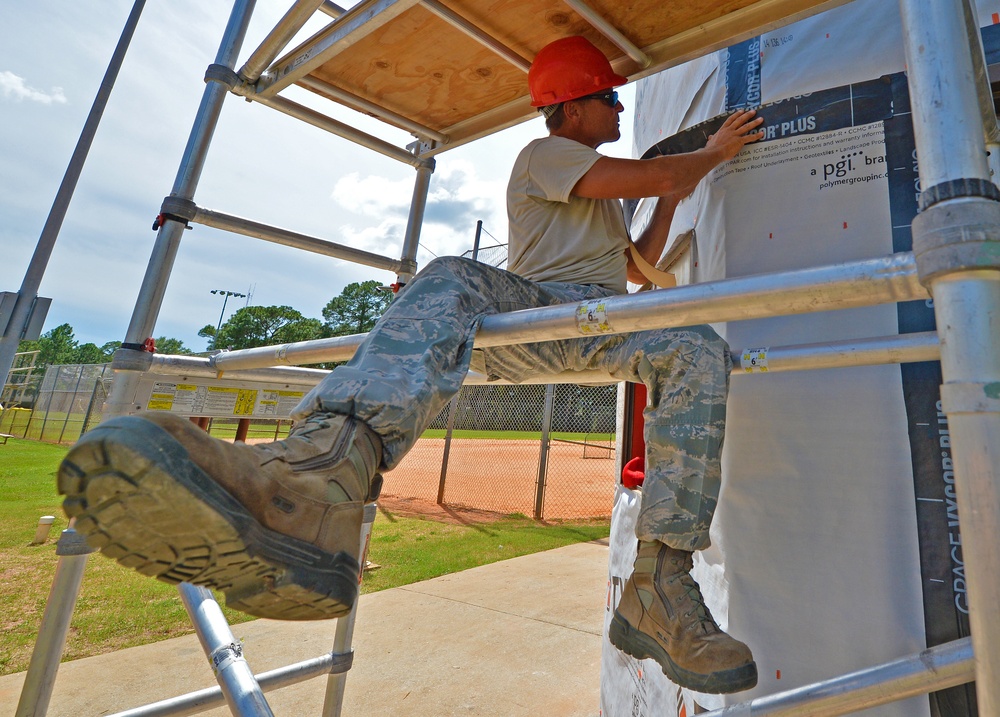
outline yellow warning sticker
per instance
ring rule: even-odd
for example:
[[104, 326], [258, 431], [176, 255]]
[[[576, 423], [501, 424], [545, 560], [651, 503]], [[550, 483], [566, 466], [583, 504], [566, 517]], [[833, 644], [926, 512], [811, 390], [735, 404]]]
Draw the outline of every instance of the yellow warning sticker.
[[595, 300], [581, 303], [578, 307], [576, 314], [576, 319], [579, 332], [585, 335], [607, 333], [611, 332], [612, 328], [607, 316], [606, 304], [605, 300]]
[[769, 347], [762, 347], [758, 348], [749, 348], [744, 350], [741, 354], [741, 367], [745, 373], [761, 373], [768, 372], [768, 357]]
[[234, 415], [241, 415], [248, 416], [254, 413], [258, 391], [253, 389], [239, 389], [235, 405], [233, 411]]

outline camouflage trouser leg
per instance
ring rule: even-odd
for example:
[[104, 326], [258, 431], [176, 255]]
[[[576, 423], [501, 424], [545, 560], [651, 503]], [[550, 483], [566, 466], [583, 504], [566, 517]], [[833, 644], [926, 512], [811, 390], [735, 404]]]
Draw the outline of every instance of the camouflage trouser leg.
[[383, 470], [392, 469], [460, 387], [472, 361], [491, 377], [518, 381], [533, 373], [556, 373], [568, 370], [605, 369], [617, 379], [645, 383], [650, 401], [645, 411], [646, 475], [637, 533], [640, 539], [659, 539], [679, 549], [702, 549], [709, 544], [708, 529], [717, 501], [721, 477], [720, 462], [730, 361], [728, 347], [709, 327], [660, 330], [472, 350], [474, 333], [483, 316], [526, 308], [596, 299], [610, 293], [597, 287], [547, 282], [536, 283], [477, 262], [449, 257], [430, 262], [395, 300], [348, 364], [337, 368], [304, 398], [294, 414], [299, 417], [320, 410], [352, 415], [366, 422], [383, 439]]

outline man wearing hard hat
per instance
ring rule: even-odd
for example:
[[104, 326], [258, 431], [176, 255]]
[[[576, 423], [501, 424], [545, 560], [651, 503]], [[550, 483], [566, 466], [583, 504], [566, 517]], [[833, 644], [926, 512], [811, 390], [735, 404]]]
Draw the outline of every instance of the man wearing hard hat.
[[[710, 328], [705, 326], [640, 332], [556, 343], [565, 351], [576, 349], [573, 368], [600, 367], [625, 380], [646, 384], [650, 401], [644, 412], [645, 477], [636, 531], [639, 544], [633, 573], [625, 585], [608, 634], [613, 644], [633, 657], [655, 659], [674, 682], [701, 692], [736, 692], [756, 685], [757, 669], [747, 646], [722, 632], [705, 605], [699, 587], [690, 575], [692, 552], [709, 546], [709, 527], [717, 502], [721, 478], [720, 459], [730, 364], [728, 345]], [[759, 138], [753, 111], [733, 113], [702, 150], [643, 161], [611, 158], [597, 153], [597, 146], [620, 139], [619, 115], [623, 108], [614, 89], [628, 81], [614, 71], [603, 53], [583, 37], [568, 37], [549, 44], [535, 58], [528, 77], [532, 103], [545, 117], [550, 136], [532, 141], [516, 159], [508, 188], [509, 270], [537, 282], [564, 282], [606, 295], [625, 293], [627, 279], [637, 283], [658, 279], [642, 272], [663, 253], [675, 207], [714, 167], [736, 155], [745, 144]], [[632, 247], [618, 198], [659, 197], [650, 222]], [[561, 303], [584, 300], [571, 289], [561, 296]]]
[[[626, 291], [626, 278], [643, 282], [639, 267], [660, 257], [675, 206], [710, 170], [759, 137], [753, 112], [738, 112], [728, 119], [702, 150], [645, 161], [614, 159], [596, 153], [598, 145], [619, 139], [617, 87], [625, 83], [597, 48], [580, 36], [557, 41], [540, 50], [528, 76], [533, 103], [545, 116], [550, 136], [530, 143], [517, 158], [508, 189], [510, 272], [454, 256], [433, 260], [400, 293], [352, 358], [311, 390], [294, 412], [296, 423], [285, 441], [250, 446], [215, 440], [180, 416], [158, 411], [112, 419], [83, 435], [60, 466], [58, 483], [66, 511], [91, 544], [141, 572], [169, 582], [185, 581], [225, 591], [229, 607], [273, 619], [321, 619], [346, 615], [357, 598], [359, 543], [364, 504], [378, 498], [382, 471], [393, 469], [459, 388], [471, 365], [491, 377], [519, 381], [531, 374], [601, 369], [621, 380], [645, 383], [651, 399], [645, 413], [646, 479], [637, 531], [639, 554], [611, 627], [611, 641], [630, 655], [655, 658], [675, 682], [703, 692], [736, 692], [756, 684], [756, 666], [747, 647], [719, 630], [690, 575], [691, 551], [706, 548], [721, 477], [719, 463], [730, 361], [727, 345], [708, 326], [613, 335], [584, 330], [593, 317], [583, 314], [580, 339], [472, 350], [474, 336], [484, 316], [528, 307], [591, 302]], [[660, 197], [649, 226], [631, 248], [619, 197]]]

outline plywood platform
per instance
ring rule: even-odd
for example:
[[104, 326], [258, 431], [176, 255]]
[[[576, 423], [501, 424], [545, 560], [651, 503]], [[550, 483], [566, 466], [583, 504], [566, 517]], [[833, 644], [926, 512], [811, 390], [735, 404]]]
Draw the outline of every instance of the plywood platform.
[[[527, 0], [365, 0], [317, 34], [276, 61], [256, 88], [261, 95], [274, 95], [294, 83], [351, 105], [351, 96], [387, 112], [382, 119], [399, 126], [392, 116], [404, 117], [443, 137], [429, 154], [456, 146], [536, 116], [529, 104], [525, 69], [542, 46], [561, 37], [582, 33], [606, 53], [619, 73], [637, 79], [809, 15], [844, 4], [849, 0], [588, 0], [587, 7], [625, 37], [649, 59], [648, 65], [631, 57], [576, 10], [579, 1]], [[450, 14], [459, 17], [481, 34], [479, 39], [442, 18]]]

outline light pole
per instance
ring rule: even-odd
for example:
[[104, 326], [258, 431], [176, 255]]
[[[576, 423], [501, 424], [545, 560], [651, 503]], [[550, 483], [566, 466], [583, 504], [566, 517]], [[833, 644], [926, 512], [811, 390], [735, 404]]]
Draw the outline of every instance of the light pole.
[[216, 336], [220, 332], [226, 306], [228, 299], [230, 296], [238, 298], [244, 298], [248, 295], [227, 290], [211, 290], [210, 294], [218, 294], [224, 296], [224, 302], [217, 327]]

